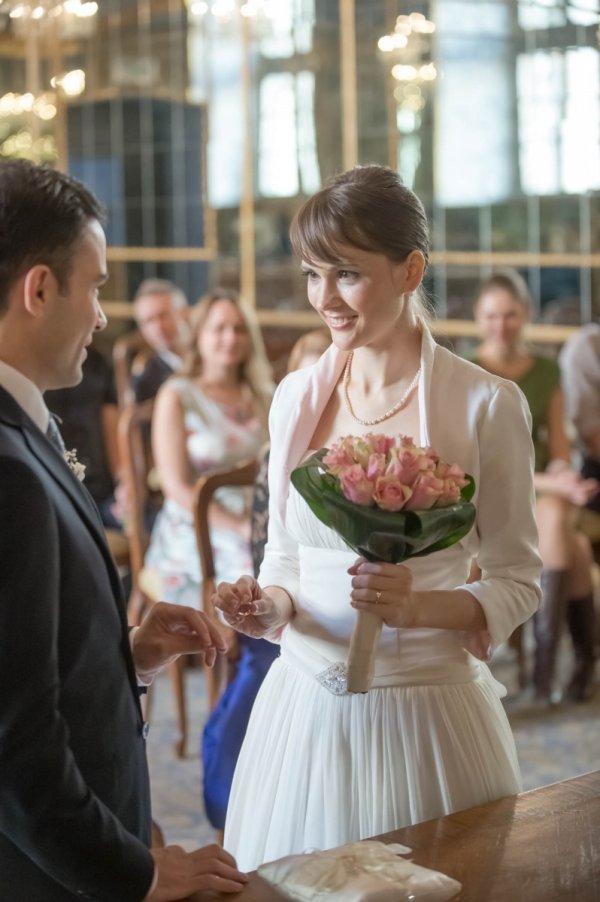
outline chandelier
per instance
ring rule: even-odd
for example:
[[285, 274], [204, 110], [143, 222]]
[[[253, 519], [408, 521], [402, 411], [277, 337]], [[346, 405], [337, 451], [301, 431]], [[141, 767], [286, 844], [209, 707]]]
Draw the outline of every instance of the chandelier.
[[0, 96], [0, 158], [25, 157], [40, 162], [55, 162], [58, 152], [52, 121], [58, 115], [59, 99], [75, 98], [85, 90], [85, 72], [80, 68], [55, 74], [46, 84], [47, 71], [40, 68], [40, 60], [51, 42], [86, 39], [94, 33], [99, 4], [88, 0], [33, 0], [26, 2], [15, 0], [0, 0], [0, 30], [26, 41], [27, 53], [32, 53], [36, 68], [31, 79], [27, 81], [27, 89], [24, 93], [8, 92]]
[[19, 34], [25, 34], [34, 26], [40, 33], [49, 28], [57, 28], [62, 38], [88, 37], [95, 29], [95, 17], [98, 12], [99, 4], [90, 0], [65, 0], [59, 3], [54, 0], [34, 0], [28, 3], [21, 0], [0, 0], [0, 29]]
[[431, 51], [430, 39], [436, 28], [435, 23], [427, 19], [422, 13], [413, 12], [408, 15], [398, 15], [394, 29], [391, 33], [379, 37], [377, 46], [383, 57], [392, 63], [390, 71], [393, 78], [399, 82], [413, 82], [417, 83], [432, 81], [437, 77], [437, 68], [430, 58]]
[[276, 0], [244, 0], [240, 2], [236, 0], [213, 0], [209, 2], [205, 0], [185, 0], [191, 20], [201, 20], [209, 16], [218, 24], [225, 25], [240, 16], [246, 19], [273, 19], [276, 14]]

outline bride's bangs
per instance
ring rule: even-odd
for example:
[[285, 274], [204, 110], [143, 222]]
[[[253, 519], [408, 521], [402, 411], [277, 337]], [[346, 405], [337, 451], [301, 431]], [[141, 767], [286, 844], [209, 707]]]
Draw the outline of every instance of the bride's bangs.
[[314, 264], [321, 262], [337, 265], [344, 257], [341, 248], [354, 247], [369, 251], [373, 248], [362, 231], [353, 222], [348, 220], [347, 212], [337, 208], [333, 198], [315, 195], [306, 202], [296, 215], [290, 227], [290, 239], [293, 251], [299, 259]]

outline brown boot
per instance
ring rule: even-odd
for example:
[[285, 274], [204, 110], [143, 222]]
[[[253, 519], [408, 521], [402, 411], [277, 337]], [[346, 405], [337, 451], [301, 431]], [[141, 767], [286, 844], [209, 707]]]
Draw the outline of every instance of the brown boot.
[[542, 604], [534, 616], [535, 655], [533, 681], [537, 700], [551, 704], [556, 654], [562, 627], [566, 617], [568, 570], [543, 569], [541, 577]]
[[566, 690], [566, 696], [570, 701], [579, 702], [585, 702], [591, 697], [595, 660], [594, 646], [595, 626], [595, 615], [593, 598], [591, 594], [582, 598], [569, 600], [567, 611], [567, 622], [573, 645], [575, 660], [575, 665], [572, 677]]

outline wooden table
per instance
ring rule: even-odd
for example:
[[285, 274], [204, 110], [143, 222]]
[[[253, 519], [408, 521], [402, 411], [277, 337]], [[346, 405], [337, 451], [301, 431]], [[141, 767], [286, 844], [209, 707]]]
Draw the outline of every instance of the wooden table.
[[[590, 902], [600, 901], [600, 771], [391, 832], [377, 838], [387, 842], [400, 842], [413, 848], [412, 861], [445, 873], [462, 882], [463, 888], [455, 902]], [[193, 902], [210, 902], [227, 899], [234, 902], [280, 902], [285, 897], [253, 873], [249, 883], [242, 893], [235, 895], [200, 893], [193, 897]]]

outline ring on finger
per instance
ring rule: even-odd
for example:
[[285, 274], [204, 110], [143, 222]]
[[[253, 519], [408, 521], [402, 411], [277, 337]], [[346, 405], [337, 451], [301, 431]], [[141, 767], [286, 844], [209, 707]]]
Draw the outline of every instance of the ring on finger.
[[375, 604], [378, 604], [380, 601], [382, 594], [382, 592], [378, 590], [376, 590], [375, 593]]

